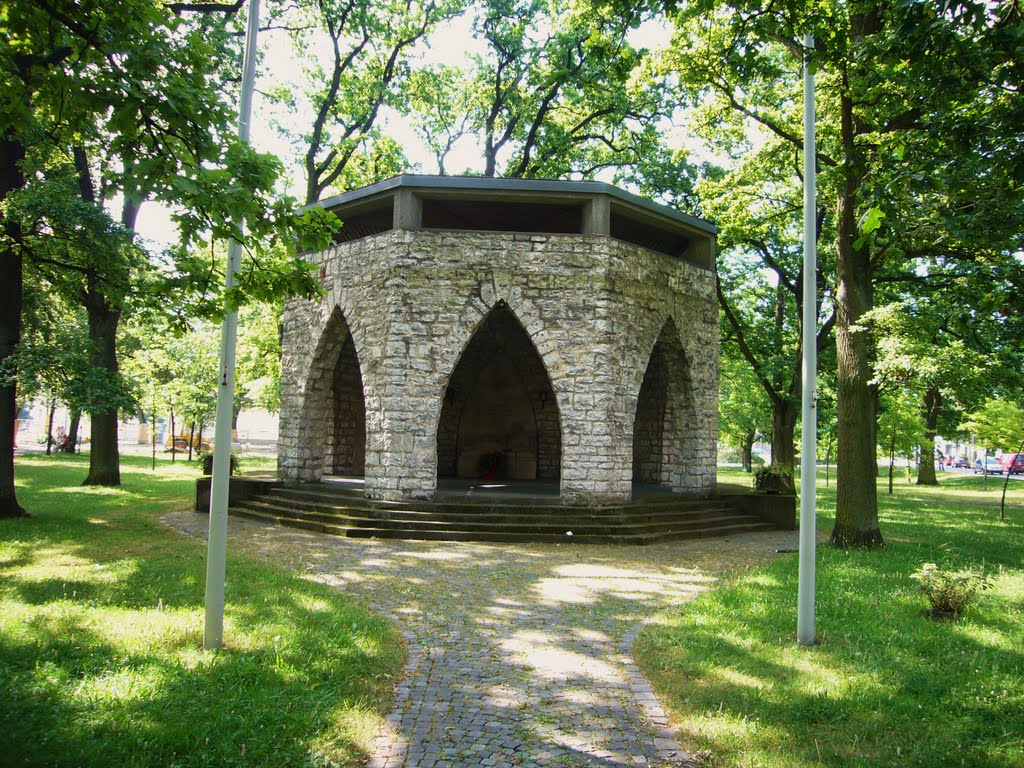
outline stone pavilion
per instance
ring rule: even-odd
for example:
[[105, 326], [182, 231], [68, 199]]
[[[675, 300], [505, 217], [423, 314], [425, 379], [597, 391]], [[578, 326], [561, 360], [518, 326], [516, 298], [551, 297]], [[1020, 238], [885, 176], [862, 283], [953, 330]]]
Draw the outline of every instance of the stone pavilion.
[[319, 202], [344, 222], [334, 246], [306, 257], [317, 266], [323, 290], [322, 300], [289, 299], [284, 317], [278, 474], [286, 481], [316, 481], [331, 475], [362, 476], [367, 497], [388, 500], [430, 499], [443, 478], [511, 484], [532, 481], [557, 486], [564, 505], [597, 505], [629, 501], [635, 485], [658, 485], [688, 495], [709, 496], [715, 487], [719, 332], [715, 285], [715, 226], [602, 183], [404, 175]]

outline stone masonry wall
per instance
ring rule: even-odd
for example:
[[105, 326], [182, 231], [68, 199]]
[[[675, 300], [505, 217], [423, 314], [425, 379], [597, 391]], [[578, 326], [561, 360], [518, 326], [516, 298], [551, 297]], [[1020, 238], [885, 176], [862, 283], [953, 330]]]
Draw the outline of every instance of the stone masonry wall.
[[324, 426], [329, 416], [334, 369], [349, 334], [355, 347], [365, 395], [366, 429], [365, 477], [368, 496], [387, 499], [428, 498], [435, 490], [438, 465], [436, 438], [445, 391], [458, 360], [485, 317], [496, 304], [504, 302], [525, 329], [545, 366], [561, 420], [562, 443], [560, 477], [563, 502], [585, 504], [627, 499], [631, 494], [633, 425], [640, 388], [655, 343], [664, 328], [676, 333], [685, 361], [685, 408], [672, 410], [671, 417], [685, 436], [668, 455], [673, 488], [705, 495], [714, 489], [717, 430], [718, 322], [713, 273], [676, 259], [600, 235], [541, 235], [481, 232], [392, 231], [329, 248], [311, 258], [319, 266], [325, 294], [320, 303], [293, 299], [285, 305], [279, 473], [287, 480], [314, 480], [326, 472]]

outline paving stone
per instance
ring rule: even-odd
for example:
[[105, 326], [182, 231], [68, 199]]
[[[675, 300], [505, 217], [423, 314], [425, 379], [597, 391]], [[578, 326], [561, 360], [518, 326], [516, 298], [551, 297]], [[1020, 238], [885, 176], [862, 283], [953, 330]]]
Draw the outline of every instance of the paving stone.
[[[403, 680], [396, 685], [395, 710], [386, 717], [367, 768], [474, 768], [478, 766], [575, 766], [582, 768], [678, 765], [689, 756], [676, 741], [665, 712], [629, 654], [640, 624], [658, 610], [692, 599], [718, 577], [771, 557], [777, 550], [796, 546], [795, 532], [770, 532], [638, 547], [594, 546], [517, 546], [470, 543], [357, 540], [321, 535], [229, 518], [229, 547], [294, 568], [362, 600], [397, 622], [409, 646]], [[205, 537], [209, 518], [188, 511], [165, 514], [164, 523], [191, 536]]]

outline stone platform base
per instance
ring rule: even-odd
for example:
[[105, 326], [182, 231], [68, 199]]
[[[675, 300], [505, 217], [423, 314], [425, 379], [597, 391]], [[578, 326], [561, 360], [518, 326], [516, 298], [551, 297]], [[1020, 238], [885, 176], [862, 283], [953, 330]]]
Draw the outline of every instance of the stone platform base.
[[[789, 497], [790, 516], [787, 521], [783, 497], [758, 496], [702, 499], [675, 494], [655, 486], [636, 485], [632, 502], [584, 507], [564, 505], [559, 500], [557, 482], [496, 482], [443, 480], [434, 498], [424, 501], [388, 501], [365, 498], [362, 478], [333, 477], [322, 483], [286, 484], [266, 478], [232, 478], [230, 513], [267, 522], [353, 538], [385, 538], [462, 541], [645, 544], [664, 540], [725, 535], [733, 533], [793, 527], [793, 498]], [[205, 493], [197, 489], [197, 511], [208, 510], [208, 478]]]

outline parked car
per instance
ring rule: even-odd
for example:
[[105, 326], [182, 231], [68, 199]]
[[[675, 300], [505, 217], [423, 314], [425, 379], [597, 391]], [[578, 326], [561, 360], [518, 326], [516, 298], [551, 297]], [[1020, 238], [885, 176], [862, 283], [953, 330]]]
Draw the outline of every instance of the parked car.
[[969, 460], [963, 456], [959, 456], [954, 458], [952, 466], [955, 468], [959, 468], [966, 469], [971, 467]]
[[974, 464], [973, 472], [976, 474], [993, 474], [1002, 475], [1004, 471], [1003, 467], [997, 459], [993, 458], [985, 459], [977, 459]]
[[1004, 470], [1010, 474], [1024, 474], [1024, 454], [1004, 454], [998, 459]]

